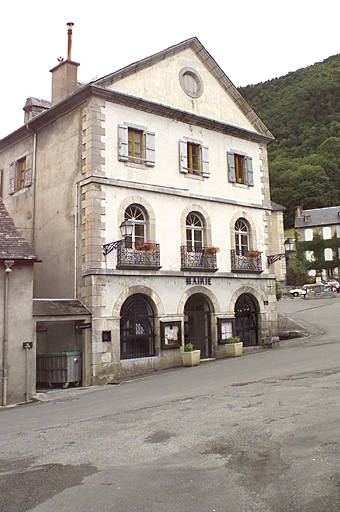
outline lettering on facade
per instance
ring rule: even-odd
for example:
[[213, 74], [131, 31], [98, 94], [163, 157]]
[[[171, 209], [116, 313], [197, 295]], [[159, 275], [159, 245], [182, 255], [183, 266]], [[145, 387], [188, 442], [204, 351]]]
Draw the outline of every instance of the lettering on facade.
[[186, 277], [186, 284], [189, 285], [211, 285], [212, 283], [212, 279], [207, 277]]

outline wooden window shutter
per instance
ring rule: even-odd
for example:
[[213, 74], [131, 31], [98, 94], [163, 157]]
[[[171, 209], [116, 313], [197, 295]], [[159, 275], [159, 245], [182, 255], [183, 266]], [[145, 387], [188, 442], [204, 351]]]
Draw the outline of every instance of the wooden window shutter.
[[17, 164], [16, 162], [12, 162], [10, 165], [9, 182], [9, 194], [13, 194], [15, 191], [15, 182], [16, 168]]
[[119, 125], [118, 128], [118, 159], [121, 161], [127, 161], [128, 159], [128, 127], [124, 125]]
[[202, 176], [204, 177], [208, 177], [210, 176], [209, 165], [209, 149], [207, 146], [203, 146], [201, 147], [202, 161]]
[[152, 167], [155, 166], [155, 133], [147, 130], [146, 135], [146, 162], [146, 166]]
[[180, 172], [184, 173], [188, 173], [188, 166], [187, 147], [187, 142], [183, 140], [180, 140]]
[[26, 157], [26, 164], [25, 179], [24, 186], [26, 187], [31, 186], [32, 182], [32, 173], [33, 155], [31, 154]]
[[235, 162], [234, 153], [228, 152], [227, 153], [228, 173], [228, 178], [229, 182], [234, 183], [236, 183]]
[[248, 156], [245, 158], [246, 164], [246, 173], [247, 171], [246, 180], [248, 185], [250, 186], [254, 186], [253, 166], [252, 157]]

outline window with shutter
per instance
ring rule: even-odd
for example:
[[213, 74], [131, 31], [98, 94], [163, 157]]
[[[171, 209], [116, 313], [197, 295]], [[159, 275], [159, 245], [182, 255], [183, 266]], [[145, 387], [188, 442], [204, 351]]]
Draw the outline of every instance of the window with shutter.
[[238, 154], [233, 152], [227, 152], [228, 179], [229, 182], [232, 183], [245, 184], [249, 186], [254, 186], [253, 166], [253, 162], [252, 157]]
[[139, 164], [151, 167], [155, 166], [155, 133], [151, 131], [148, 131], [143, 127], [124, 125], [118, 125], [118, 159], [121, 161], [130, 162], [134, 164]]
[[27, 187], [31, 186], [32, 180], [33, 154], [28, 155], [15, 161], [10, 164], [9, 181], [9, 194], [12, 194]]
[[209, 164], [209, 150], [208, 146], [204, 146], [197, 142], [190, 141], [184, 140], [180, 140], [180, 172], [187, 174], [196, 175], [204, 177], [210, 177]]

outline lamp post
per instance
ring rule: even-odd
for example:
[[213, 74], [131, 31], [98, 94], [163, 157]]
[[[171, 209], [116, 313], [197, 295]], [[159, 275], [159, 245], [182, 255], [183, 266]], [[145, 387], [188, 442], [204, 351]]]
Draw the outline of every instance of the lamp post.
[[[132, 236], [133, 228], [133, 223], [129, 220], [125, 220], [120, 224], [120, 229], [122, 236], [125, 241], [126, 238]], [[112, 251], [117, 249], [119, 245], [121, 245], [123, 241], [124, 240], [119, 240], [109, 243], [103, 245], [103, 255], [106, 256]]]
[[292, 238], [289, 238], [284, 241], [285, 252], [291, 252], [295, 250], [295, 240]]

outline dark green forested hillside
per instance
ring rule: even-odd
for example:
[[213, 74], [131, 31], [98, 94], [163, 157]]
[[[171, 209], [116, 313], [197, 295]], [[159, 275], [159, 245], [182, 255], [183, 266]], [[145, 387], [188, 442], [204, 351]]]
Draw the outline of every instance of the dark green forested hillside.
[[277, 139], [269, 147], [269, 154], [271, 189], [271, 196], [274, 201], [287, 207], [287, 211], [285, 215], [286, 227], [292, 227], [294, 223], [294, 213], [297, 205], [303, 205], [305, 209], [340, 205], [340, 54], [329, 58], [322, 62], [272, 80], [238, 89]]

